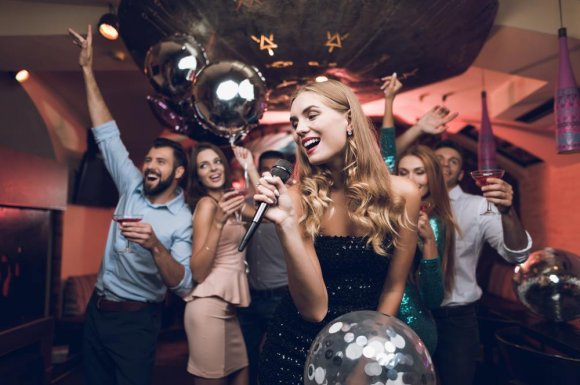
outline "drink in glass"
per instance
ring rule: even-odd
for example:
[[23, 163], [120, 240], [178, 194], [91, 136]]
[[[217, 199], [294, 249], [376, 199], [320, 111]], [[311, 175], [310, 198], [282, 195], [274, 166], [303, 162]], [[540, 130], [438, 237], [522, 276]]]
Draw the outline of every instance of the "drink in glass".
[[420, 204], [420, 211], [426, 213], [428, 215], [433, 207], [433, 202], [429, 201], [422, 201]]
[[[128, 223], [135, 223], [139, 222], [143, 219], [143, 215], [141, 214], [116, 214], [116, 212], [113, 216], [113, 220], [120, 224], [121, 225]], [[131, 246], [131, 242], [127, 239], [126, 249], [121, 250], [121, 252], [126, 253], [131, 253], [132, 251]]]
[[[246, 196], [248, 193], [248, 189], [244, 187], [241, 187], [241, 185], [236, 185], [236, 182], [233, 182], [234, 187], [224, 189], [224, 193], [234, 192], [235, 190], [236, 194], [232, 195], [229, 199], [231, 199], [238, 196]], [[235, 218], [236, 221], [240, 223], [242, 222], [242, 215], [240, 210], [238, 210], [234, 212]], [[238, 186], [240, 187], [235, 187]]]
[[[501, 179], [504, 175], [505, 171], [502, 169], [491, 169], [487, 170], [477, 170], [470, 173], [471, 176], [476, 182], [480, 187], [482, 187], [488, 184], [488, 178], [497, 178]], [[491, 202], [487, 201], [487, 208], [485, 212], [481, 213], [481, 215], [495, 215], [496, 213], [491, 210]]]

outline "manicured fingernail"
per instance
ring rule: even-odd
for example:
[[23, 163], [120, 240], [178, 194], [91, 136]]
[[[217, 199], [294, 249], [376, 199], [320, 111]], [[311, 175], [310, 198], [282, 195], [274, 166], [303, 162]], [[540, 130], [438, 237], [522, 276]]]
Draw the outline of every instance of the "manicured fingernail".
[[396, 78], [397, 77], [397, 73], [395, 71], [392, 75], [393, 78]]

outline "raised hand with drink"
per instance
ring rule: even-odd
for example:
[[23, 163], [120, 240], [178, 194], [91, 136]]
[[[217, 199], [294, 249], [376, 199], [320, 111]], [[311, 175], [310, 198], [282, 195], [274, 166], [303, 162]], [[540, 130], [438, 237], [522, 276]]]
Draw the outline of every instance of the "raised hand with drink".
[[476, 170], [471, 172], [470, 174], [478, 186], [482, 188], [483, 195], [487, 200], [487, 209], [480, 215], [494, 215], [497, 213], [493, 211], [491, 205], [493, 202], [501, 213], [506, 212], [512, 206], [513, 192], [511, 185], [502, 180], [505, 171], [502, 169], [490, 169], [488, 170]]
[[[240, 198], [238, 197], [246, 198], [248, 191], [246, 187], [240, 184], [235, 181], [231, 184], [235, 187], [228, 188], [224, 190], [224, 194], [230, 194], [225, 199]], [[242, 222], [242, 217], [243, 203], [238, 210], [234, 211], [235, 218], [237, 222]]]

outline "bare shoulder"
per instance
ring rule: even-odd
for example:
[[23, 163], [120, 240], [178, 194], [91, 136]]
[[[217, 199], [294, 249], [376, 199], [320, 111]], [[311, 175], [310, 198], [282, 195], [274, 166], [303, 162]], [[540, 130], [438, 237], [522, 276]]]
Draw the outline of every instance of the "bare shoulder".
[[213, 199], [207, 196], [200, 199], [197, 203], [194, 209], [193, 215], [194, 221], [196, 217], [202, 217], [212, 213], [216, 210], [217, 206], [217, 202]]
[[406, 199], [407, 200], [420, 200], [420, 194], [416, 184], [408, 179], [400, 176], [393, 175], [390, 176], [391, 180], [391, 188], [393, 193]]

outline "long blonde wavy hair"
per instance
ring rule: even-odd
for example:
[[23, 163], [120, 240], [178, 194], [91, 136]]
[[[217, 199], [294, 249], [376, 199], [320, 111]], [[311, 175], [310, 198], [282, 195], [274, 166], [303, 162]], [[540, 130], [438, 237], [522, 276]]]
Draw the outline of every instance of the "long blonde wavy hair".
[[[321, 96], [325, 105], [340, 113], [349, 115], [352, 136], [348, 136], [344, 157], [344, 165], [343, 173], [348, 215], [377, 254], [386, 255], [391, 244], [397, 247], [400, 229], [413, 227], [406, 213], [404, 198], [392, 193], [390, 175], [380, 153], [375, 129], [371, 122], [367, 119], [357, 98], [350, 88], [335, 80], [329, 80], [324, 82], [308, 84], [299, 89], [293, 97], [292, 102], [302, 93], [311, 92]], [[303, 215], [299, 220], [307, 235], [313, 238], [318, 234], [323, 216], [329, 208], [332, 201], [330, 194], [334, 182], [330, 170], [324, 165], [312, 165], [309, 161], [304, 148], [298, 144], [297, 157], [297, 172], [300, 182]]]

